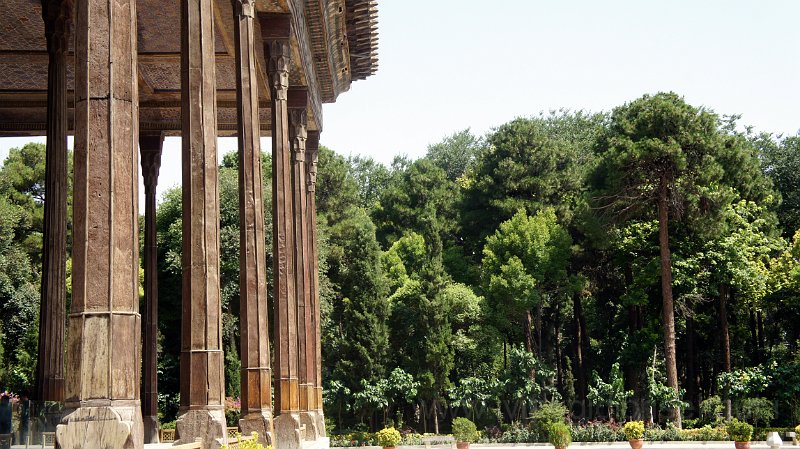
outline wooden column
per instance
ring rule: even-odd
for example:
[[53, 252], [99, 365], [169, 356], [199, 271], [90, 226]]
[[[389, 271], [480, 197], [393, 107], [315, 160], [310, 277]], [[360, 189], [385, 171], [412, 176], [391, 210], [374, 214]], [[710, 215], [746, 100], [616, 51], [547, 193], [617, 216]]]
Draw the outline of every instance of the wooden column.
[[295, 275], [292, 188], [287, 96], [291, 49], [289, 39], [291, 34], [290, 17], [286, 15], [260, 15], [262, 35], [265, 45], [271, 91], [272, 108], [273, 218], [273, 238], [275, 322], [275, 363], [276, 377], [275, 408], [276, 416], [274, 420], [276, 446], [282, 449], [298, 449], [301, 441], [299, 415], [297, 310]]
[[313, 336], [311, 340], [313, 347], [313, 370], [314, 374], [313, 385], [315, 390], [313, 408], [316, 412], [315, 417], [318, 437], [325, 437], [326, 433], [323, 410], [322, 385], [321, 322], [319, 291], [319, 271], [317, 239], [317, 220], [315, 195], [318, 161], [319, 131], [309, 131], [306, 145], [307, 185], [308, 192], [306, 200], [307, 204], [307, 218], [309, 229], [307, 245], [307, 252], [309, 259], [307, 266], [310, 271], [310, 297], [312, 305], [312, 326]]
[[69, 320], [65, 387], [67, 415], [56, 430], [56, 446], [66, 449], [140, 448], [144, 445], [140, 404], [141, 318], [139, 314], [138, 163], [138, 111], [136, 1], [130, 0], [83, 0], [76, 3], [75, 84], [74, 220], [73, 239], [73, 291]]
[[290, 89], [288, 99], [289, 105], [290, 139], [292, 147], [292, 169], [295, 271], [297, 313], [299, 401], [301, 425], [305, 425], [305, 440], [316, 440], [316, 421], [313, 416], [314, 380], [314, 352], [312, 322], [312, 307], [310, 293], [310, 277], [311, 273], [307, 252], [308, 230], [306, 197], [307, 199], [306, 158], [307, 120], [307, 91], [303, 89]]
[[273, 431], [272, 425], [271, 366], [268, 330], [267, 277], [263, 205], [257, 67], [254, 38], [254, 0], [232, 0], [236, 14], [234, 26], [236, 47], [237, 101], [239, 156], [240, 280], [241, 390], [241, 419], [239, 425], [243, 434], [248, 435], [254, 430], [258, 433], [260, 442], [265, 445], [271, 444]]
[[220, 245], [216, 107], [214, 13], [213, 0], [181, 0], [181, 89], [182, 111], [182, 274], [182, 299], [180, 389], [180, 408], [177, 430], [179, 443], [193, 443], [197, 437], [204, 439], [204, 449], [218, 448], [227, 442], [226, 424], [224, 414], [224, 383], [219, 262], [219, 249]]
[[145, 444], [159, 443], [157, 367], [158, 315], [158, 285], [156, 207], [156, 192], [164, 138], [160, 133], [153, 135], [141, 135], [139, 140], [141, 157], [141, 164], [145, 194], [145, 228], [143, 261], [144, 265], [144, 299], [145, 307], [143, 333], [143, 357], [142, 408]]
[[66, 267], [67, 187], [67, 132], [67, 106], [66, 57], [73, 2], [58, 0], [42, 0], [42, 8], [49, 58], [48, 73], [46, 166], [45, 183], [44, 224], [40, 313], [37, 372], [34, 399], [42, 401], [64, 401], [64, 335], [66, 308]]

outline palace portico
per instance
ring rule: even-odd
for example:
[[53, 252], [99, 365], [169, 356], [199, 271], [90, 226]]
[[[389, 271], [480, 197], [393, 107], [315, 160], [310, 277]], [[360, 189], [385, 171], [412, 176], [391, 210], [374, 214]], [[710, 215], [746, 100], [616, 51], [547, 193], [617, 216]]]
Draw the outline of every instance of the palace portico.
[[[365, 78], [377, 70], [376, 0], [1, 0], [0, 5], [0, 136], [47, 136], [46, 190], [39, 356], [35, 400], [65, 402], [66, 413], [55, 433], [59, 448], [139, 448], [158, 439], [156, 358], [157, 314], [155, 199], [164, 136], [182, 136], [183, 238], [182, 254], [181, 405], [177, 429], [180, 444], [202, 438], [205, 449], [226, 443], [219, 268], [219, 203], [216, 137], [237, 135], [239, 143], [241, 386], [242, 432], [258, 431], [264, 441], [283, 449], [324, 445], [316, 235], [315, 185], [323, 103], [332, 102], [356, 80]], [[74, 134], [72, 303], [66, 311], [67, 134]], [[273, 228], [264, 230], [259, 141], [264, 135], [272, 138]], [[144, 238], [145, 310], [139, 313], [139, 260], [138, 191], [140, 163], [146, 197]], [[274, 233], [274, 310], [267, 310], [265, 231]], [[268, 328], [270, 318], [275, 328], [271, 355]]]

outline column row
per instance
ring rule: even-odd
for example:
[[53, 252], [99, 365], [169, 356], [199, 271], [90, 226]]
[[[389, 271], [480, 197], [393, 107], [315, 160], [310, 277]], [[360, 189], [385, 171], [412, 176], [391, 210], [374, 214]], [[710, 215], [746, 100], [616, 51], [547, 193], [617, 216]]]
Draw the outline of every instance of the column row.
[[[158, 437], [156, 359], [157, 313], [155, 197], [162, 136], [139, 136], [135, 0], [83, 0], [76, 3], [75, 158], [73, 301], [68, 326], [66, 383], [59, 354], [63, 335], [63, 299], [66, 229], [66, 116], [65, 57], [71, 0], [43, 0], [50, 58], [48, 89], [47, 200], [40, 352], [37, 387], [39, 399], [65, 400], [69, 412], [56, 432], [59, 446], [65, 448], [118, 447], [135, 448]], [[323, 435], [315, 194], [318, 133], [307, 132], [306, 107], [289, 108], [290, 27], [289, 16], [261, 17], [272, 100], [273, 237], [275, 306], [275, 420], [272, 416], [271, 381], [261, 177], [253, 1], [235, 0], [238, 21], [235, 29], [240, 166], [241, 269], [242, 431], [258, 431], [266, 442], [290, 449]], [[226, 442], [219, 267], [219, 204], [216, 139], [216, 97], [213, 0], [185, 0], [181, 2], [183, 181], [183, 295], [181, 345], [181, 409], [177, 427], [181, 443], [203, 438], [205, 448], [216, 448]], [[145, 271], [145, 358], [140, 357], [141, 316], [138, 309], [138, 178], [137, 143], [141, 144], [146, 200]], [[145, 363], [143, 391], [139, 386], [141, 359]]]

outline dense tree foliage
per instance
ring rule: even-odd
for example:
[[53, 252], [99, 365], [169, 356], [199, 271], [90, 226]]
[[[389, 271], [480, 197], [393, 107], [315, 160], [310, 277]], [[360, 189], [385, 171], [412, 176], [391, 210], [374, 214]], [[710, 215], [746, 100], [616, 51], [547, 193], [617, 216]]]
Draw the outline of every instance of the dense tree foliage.
[[[396, 157], [388, 167], [364, 156], [346, 158], [321, 147], [317, 190], [325, 411], [335, 431], [374, 430], [386, 424], [428, 432], [448, 432], [453, 416], [468, 416], [489, 434], [512, 422], [528, 423], [539, 440], [545, 416], [622, 420], [632, 418], [686, 426], [715, 425], [728, 415], [763, 425], [795, 425], [800, 419], [800, 311], [800, 136], [783, 137], [742, 131], [735, 117], [720, 117], [671, 93], [644, 96], [604, 114], [564, 111], [513, 120], [480, 137], [464, 129], [431, 146], [423, 158]], [[43, 148], [30, 145], [13, 150], [0, 171], [0, 354], [0, 387], [29, 388], [35, 360], [41, 239]], [[172, 420], [177, 410], [181, 281], [181, 195], [178, 187], [161, 197], [158, 212], [160, 321], [159, 387], [163, 419]], [[227, 395], [236, 397], [239, 390], [238, 272], [239, 234], [236, 154], [225, 155], [220, 170], [221, 271]], [[263, 155], [264, 186], [270, 186], [270, 156]], [[272, 227], [269, 188], [264, 197], [266, 225]], [[266, 232], [267, 257], [271, 260], [271, 233]]]

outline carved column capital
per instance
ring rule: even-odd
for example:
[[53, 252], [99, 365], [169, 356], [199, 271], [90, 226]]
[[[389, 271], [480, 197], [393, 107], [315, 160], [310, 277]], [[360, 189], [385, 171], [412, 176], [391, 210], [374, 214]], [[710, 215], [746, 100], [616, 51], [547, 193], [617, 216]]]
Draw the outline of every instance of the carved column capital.
[[294, 156], [294, 161], [297, 163], [301, 163], [305, 162], [306, 145], [307, 135], [307, 112], [305, 109], [295, 108], [290, 108], [289, 112], [290, 132]]
[[307, 134], [306, 148], [307, 162], [307, 184], [308, 192], [315, 192], [318, 165], [319, 131], [309, 131]]
[[271, 88], [276, 100], [286, 100], [289, 89], [289, 67], [291, 63], [291, 50], [288, 39], [276, 39], [269, 42], [269, 60], [267, 64], [267, 72], [269, 73], [270, 87]]
[[73, 0], [42, 0], [42, 15], [45, 26], [45, 34], [47, 41], [48, 51], [52, 53], [65, 53], [68, 49], [68, 40], [72, 23]]
[[255, 0], [233, 0], [235, 12], [240, 17], [255, 18]]
[[159, 134], [155, 135], [147, 135], [141, 134], [139, 141], [140, 145], [141, 163], [143, 182], [146, 191], [155, 192], [157, 185], [161, 161], [161, 155], [164, 136]]
[[289, 86], [289, 72], [291, 51], [288, 39], [274, 39], [269, 42], [269, 51], [268, 72], [272, 91], [276, 100], [287, 100], [287, 94]]

